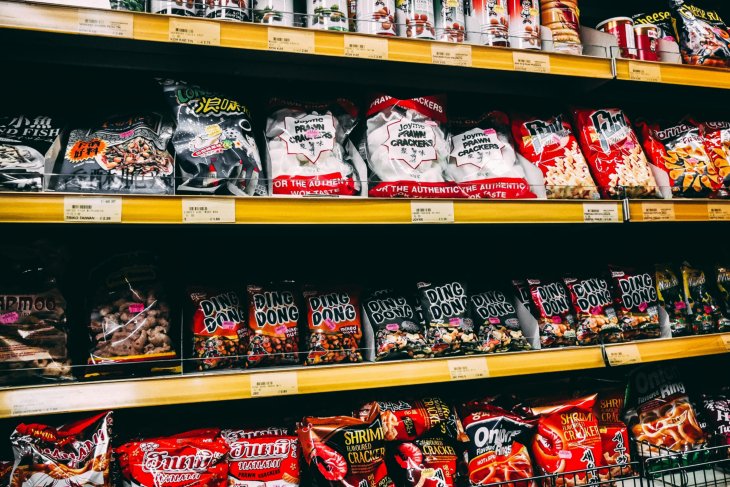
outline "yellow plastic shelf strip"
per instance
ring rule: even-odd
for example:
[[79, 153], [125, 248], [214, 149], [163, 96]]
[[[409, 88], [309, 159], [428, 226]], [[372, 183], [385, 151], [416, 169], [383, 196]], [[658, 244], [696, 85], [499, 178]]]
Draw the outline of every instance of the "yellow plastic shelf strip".
[[730, 352], [730, 333], [699, 336], [659, 339], [622, 344], [606, 345], [606, 351], [610, 361], [612, 354], [628, 359], [625, 363], [643, 363], [720, 354]]
[[635, 222], [688, 221], [730, 221], [730, 201], [718, 200], [699, 200], [648, 200], [644, 201], [634, 200], [629, 201], [629, 209], [630, 221]]
[[616, 78], [622, 80], [628, 80], [652, 82], [689, 86], [730, 89], [730, 70], [722, 68], [651, 62], [616, 59]]

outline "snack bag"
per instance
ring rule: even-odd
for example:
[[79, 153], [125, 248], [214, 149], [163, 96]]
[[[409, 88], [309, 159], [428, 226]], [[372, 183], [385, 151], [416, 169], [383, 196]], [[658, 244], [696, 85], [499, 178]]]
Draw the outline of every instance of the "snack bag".
[[700, 131], [704, 146], [717, 172], [720, 189], [717, 196], [726, 197], [730, 196], [730, 122], [722, 121], [706, 121], [700, 123]]
[[651, 172], [646, 157], [626, 115], [620, 109], [607, 108], [598, 110], [578, 109], [573, 111], [574, 118], [582, 149], [587, 159], [592, 174], [595, 179], [604, 198], [640, 198], [657, 196], [657, 185]]
[[[719, 302], [723, 316], [730, 316], [730, 268], [718, 265], [715, 267], [716, 279], [716, 286], [719, 293]], [[723, 322], [719, 322], [721, 332], [728, 331], [727, 327]]]
[[730, 66], [730, 32], [717, 11], [703, 9], [700, 2], [692, 0], [688, 1], [682, 0], [669, 0], [670, 7], [684, 64], [724, 67]]
[[730, 398], [725, 394], [713, 394], [703, 393], [701, 396], [701, 409], [705, 412], [703, 416], [708, 419], [708, 429], [706, 432], [712, 436], [714, 446], [730, 446]]
[[646, 338], [658, 338], [660, 334], [660, 328], [657, 290], [653, 278], [652, 273], [636, 271], [628, 267], [614, 266], [609, 266], [610, 273], [613, 281], [613, 297], [624, 337], [628, 341]]
[[685, 300], [691, 312], [690, 316], [692, 331], [695, 334], [701, 334], [714, 333], [721, 329], [730, 329], [730, 319], [723, 315], [722, 311], [709, 291], [708, 284], [704, 272], [700, 269], [691, 266], [685, 262], [681, 268]]
[[541, 348], [548, 348], [575, 345], [577, 339], [575, 318], [572, 313], [572, 308], [568, 292], [561, 281], [545, 282], [538, 279], [527, 279], [527, 283], [534, 308], [537, 314]]
[[360, 341], [362, 337], [362, 330], [360, 314], [359, 291], [352, 289], [317, 289], [310, 287], [304, 291], [304, 297], [307, 309], [307, 333], [306, 337], [307, 349], [305, 365], [313, 365], [325, 363], [352, 362], [359, 362], [363, 360], [360, 350]]
[[597, 417], [605, 465], [610, 466], [610, 478], [614, 479], [632, 475], [630, 444], [627, 425], [621, 420], [624, 407], [624, 391], [617, 389], [606, 389], [598, 392], [597, 411]]
[[547, 198], [571, 198], [598, 199], [600, 195], [592, 178], [587, 164], [569, 124], [560, 113], [548, 118], [539, 118], [520, 115], [513, 116], [512, 131], [518, 152], [529, 164], [527, 170], [534, 166], [540, 174], [534, 179], [541, 181], [545, 188]]
[[613, 303], [609, 284], [604, 278], [585, 278], [565, 277], [564, 282], [569, 291], [577, 320], [576, 333], [578, 345], [590, 345], [598, 343], [614, 343], [623, 341], [623, 335]]
[[426, 340], [435, 356], [474, 353], [477, 347], [475, 330], [469, 314], [466, 284], [456, 281], [451, 282], [437, 283], [418, 282], [417, 286], [419, 298], [424, 314], [426, 326]]
[[246, 106], [238, 101], [182, 81], [159, 80], [168, 101], [176, 118], [177, 124], [172, 140], [175, 150], [181, 181], [177, 188], [178, 191], [206, 194], [231, 194], [241, 196], [266, 193], [266, 189], [260, 181], [262, 169], [259, 153], [255, 140], [251, 114]]
[[704, 147], [699, 126], [689, 123], [682, 122], [675, 124], [663, 124], [641, 121], [636, 124], [642, 132], [643, 146], [653, 165], [667, 173], [673, 196], [692, 197], [706, 197], [715, 192], [720, 186], [721, 182], [716, 169]]
[[334, 487], [396, 487], [388, 474], [385, 462], [385, 443], [383, 430], [380, 423], [380, 412], [377, 404], [373, 404], [369, 409], [369, 414], [361, 419], [346, 416], [324, 417], [305, 417], [297, 429], [297, 433], [302, 449], [302, 455], [314, 477], [316, 485]]
[[492, 290], [470, 295], [471, 314], [477, 329], [477, 352], [498, 352], [530, 350], [531, 346], [522, 332], [515, 307], [503, 292], [499, 290]]
[[269, 436], [273, 437], [290, 436], [290, 432], [288, 428], [279, 426], [270, 426], [266, 427], [245, 428], [237, 429], [225, 429], [221, 430], [221, 437], [225, 439], [229, 442], [241, 439], [249, 439]]
[[300, 482], [299, 442], [296, 436], [292, 436], [285, 434], [253, 435], [245, 430], [223, 430], [220, 435], [226, 442], [229, 448], [227, 459], [228, 467], [228, 487], [244, 487], [253, 485], [266, 486], [297, 487]]
[[400, 443], [392, 447], [396, 468], [393, 477], [399, 480], [398, 485], [405, 487], [452, 487], [456, 486], [457, 466], [457, 454], [451, 440], [443, 436], [437, 435], [428, 435], [409, 442]]
[[267, 286], [251, 285], [247, 287], [249, 306], [249, 330], [251, 335], [248, 353], [248, 366], [281, 365], [290, 365], [299, 363], [299, 330], [298, 326], [301, 314], [298, 301], [290, 284], [280, 284]]
[[427, 397], [411, 401], [381, 401], [368, 403], [360, 409], [359, 415], [362, 420], [369, 416], [373, 407], [377, 406], [380, 416], [385, 441], [412, 441], [433, 431], [442, 433], [452, 438], [456, 438], [459, 431], [458, 421], [453, 411], [445, 401], [438, 397]]
[[110, 467], [112, 459], [111, 437], [112, 433], [112, 412], [108, 411], [58, 427], [48, 426], [41, 424], [21, 424], [16, 427], [10, 438], [15, 460], [10, 483], [10, 487], [32, 487], [40, 485], [48, 487], [111, 487]]
[[361, 194], [363, 182], [366, 178], [364, 165], [353, 163], [348, 153], [349, 137], [356, 125], [358, 114], [357, 106], [346, 98], [322, 102], [298, 102], [274, 98], [269, 103], [270, 114], [267, 120], [266, 133], [268, 148], [269, 173], [271, 180], [270, 194], [297, 195], [336, 195], [351, 196]]
[[690, 325], [689, 310], [686, 302], [684, 298], [683, 284], [669, 264], [656, 264], [656, 277], [657, 295], [659, 303], [663, 306], [669, 318], [669, 324], [671, 331], [673, 337], [679, 336], [683, 336], [692, 334], [692, 329]]
[[524, 171], [517, 163], [509, 128], [509, 119], [505, 113], [493, 111], [473, 120], [463, 119], [452, 119], [450, 123], [451, 133], [451, 150], [446, 169], [446, 178], [450, 181], [454, 181], [466, 198], [497, 198], [501, 199], [530, 198], [534, 197], [525, 178]]
[[46, 159], [50, 159], [60, 144], [61, 126], [57, 118], [44, 115], [15, 115], [11, 116], [0, 116], [0, 189], [12, 191], [42, 191]]
[[204, 370], [234, 368], [243, 364], [248, 344], [248, 331], [246, 327], [244, 309], [236, 292], [232, 291], [224, 291], [202, 288], [193, 288], [186, 292], [192, 309], [190, 325], [193, 337], [193, 359], [197, 370]]
[[411, 358], [421, 358], [431, 356], [432, 352], [425, 339], [423, 331], [414, 309], [408, 299], [402, 294], [389, 289], [382, 289], [370, 293], [363, 301], [363, 313], [365, 326], [372, 328], [375, 339], [375, 361], [394, 359]]
[[659, 28], [659, 38], [669, 41], [676, 42], [675, 36], [676, 35], [672, 20], [672, 16], [669, 10], [653, 10], [655, 11], [644, 12], [632, 15], [631, 16], [634, 25], [649, 24], [654, 25]]
[[552, 33], [553, 42], [555, 51], [570, 54], [581, 55], [583, 51], [580, 36], [580, 11], [578, 5], [578, 0], [567, 0], [563, 1], [547, 0], [540, 0], [541, 25], [549, 29]]
[[537, 314], [532, 301], [532, 295], [530, 291], [530, 287], [525, 280], [517, 279], [512, 280], [512, 284], [516, 292], [516, 296], [520, 303], [528, 310], [537, 317]]

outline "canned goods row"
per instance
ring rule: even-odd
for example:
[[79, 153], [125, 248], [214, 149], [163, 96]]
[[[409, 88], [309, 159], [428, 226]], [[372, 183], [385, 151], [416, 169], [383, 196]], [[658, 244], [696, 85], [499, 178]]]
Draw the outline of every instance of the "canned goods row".
[[658, 46], [660, 35], [660, 30], [658, 26], [651, 24], [640, 23], [635, 25], [632, 19], [628, 17], [615, 17], [603, 21], [596, 26], [596, 29], [613, 35], [617, 38], [619, 48], [620, 56], [629, 59], [639, 59], [649, 61], [659, 61], [659, 51]]

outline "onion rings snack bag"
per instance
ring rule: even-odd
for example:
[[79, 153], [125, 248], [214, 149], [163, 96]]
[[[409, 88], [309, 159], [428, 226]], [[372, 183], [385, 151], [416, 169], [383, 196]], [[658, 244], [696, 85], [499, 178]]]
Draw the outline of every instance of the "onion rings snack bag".
[[654, 282], [653, 273], [637, 271], [631, 268], [619, 266], [609, 266], [610, 273], [613, 281], [613, 295], [615, 306], [623, 332], [624, 338], [628, 341], [645, 338], [656, 338], [660, 337], [659, 307], [657, 289]]
[[684, 287], [682, 282], [669, 264], [658, 264], [655, 266], [656, 272], [656, 278], [657, 294], [659, 302], [664, 308], [669, 318], [669, 325], [673, 337], [692, 334], [692, 329], [690, 325], [689, 309], [684, 297]]
[[515, 307], [506, 294], [499, 290], [490, 290], [470, 295], [471, 314], [477, 328], [477, 351], [482, 352], [497, 352], [530, 350], [531, 346], [523, 334]]
[[686, 64], [722, 67], [730, 67], [730, 32], [717, 11], [706, 10], [701, 7], [702, 3], [694, 0], [687, 1], [683, 0], [668, 0], [677, 34], [683, 61]]
[[585, 278], [565, 277], [564, 282], [569, 291], [577, 321], [576, 330], [577, 341], [579, 345], [589, 345], [599, 343], [614, 343], [623, 341], [623, 335], [614, 306], [609, 284], [604, 278]]
[[394, 476], [398, 481], [398, 485], [406, 487], [455, 487], [456, 481], [458, 456], [456, 450], [452, 444], [453, 440], [439, 435], [427, 435], [409, 442], [398, 443], [389, 449], [393, 450], [393, 457], [397, 469]]
[[701, 334], [714, 333], [721, 329], [726, 329], [730, 328], [730, 320], [724, 315], [709, 290], [709, 285], [704, 272], [700, 269], [693, 267], [685, 262], [681, 268], [682, 278], [684, 290], [684, 296], [688, 307], [691, 311], [690, 320], [693, 334]]
[[417, 283], [418, 294], [425, 318], [426, 341], [436, 356], [474, 353], [477, 347], [475, 330], [473, 322], [469, 315], [469, 304], [466, 284], [458, 281], [434, 283], [421, 282]]
[[572, 312], [571, 302], [567, 290], [561, 281], [542, 281], [538, 279], [527, 279], [533, 306], [536, 311], [539, 330], [541, 348], [548, 348], [575, 345], [577, 340], [576, 333], [576, 322]]
[[426, 343], [422, 327], [411, 304], [405, 295], [389, 289], [383, 289], [372, 292], [363, 299], [363, 310], [364, 326], [372, 328], [375, 339], [375, 361], [403, 358], [422, 358], [431, 355], [431, 349]]

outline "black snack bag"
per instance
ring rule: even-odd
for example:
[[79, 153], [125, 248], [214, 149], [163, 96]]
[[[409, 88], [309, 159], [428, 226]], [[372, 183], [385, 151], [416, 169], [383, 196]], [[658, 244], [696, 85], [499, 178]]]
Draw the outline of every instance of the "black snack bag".
[[469, 353], [475, 353], [477, 349], [476, 335], [472, 320], [469, 316], [469, 310], [466, 284], [456, 281], [443, 283], [435, 283], [419, 282], [417, 286], [419, 297], [425, 318], [426, 340], [435, 356]]
[[[716, 286], [722, 313], [725, 317], [730, 317], [730, 267], [719, 265], [715, 266], [716, 276]], [[720, 331], [722, 332], [730, 330], [730, 326], [724, 323], [720, 323]]]
[[470, 296], [471, 314], [477, 328], [477, 350], [481, 352], [498, 352], [530, 350], [531, 346], [522, 332], [515, 307], [507, 295], [500, 290], [488, 290]]
[[627, 341], [648, 338], [658, 338], [661, 334], [659, 318], [659, 302], [653, 272], [647, 272], [617, 265], [610, 265], [609, 269], [613, 284], [615, 308], [617, 312], [624, 336]]
[[609, 284], [606, 279], [599, 277], [582, 278], [570, 277], [565, 277], [564, 282], [569, 292], [577, 321], [576, 330], [577, 342], [581, 345], [590, 345], [598, 343], [615, 343], [623, 341], [623, 335], [614, 306]]
[[52, 151], [52, 147], [57, 141], [61, 132], [61, 127], [56, 119], [45, 115], [17, 115], [13, 116], [0, 116], [0, 189], [15, 191], [41, 191], [46, 159]]
[[694, 334], [701, 334], [714, 333], [721, 329], [726, 329], [730, 328], [730, 320], [725, 316], [710, 292], [708, 283], [704, 272], [700, 269], [691, 266], [685, 262], [681, 268], [684, 291], [684, 295], [687, 305], [691, 311], [691, 326]]
[[389, 289], [382, 289], [370, 293], [363, 301], [363, 313], [365, 325], [372, 329], [375, 339], [375, 361], [403, 358], [421, 358], [433, 355], [431, 349], [427, 344], [424, 334], [413, 307], [405, 296]]
[[264, 285], [247, 285], [248, 301], [248, 324], [250, 337], [250, 343], [247, 360], [249, 367], [275, 365], [290, 365], [299, 363], [299, 344], [300, 340], [299, 327], [302, 309], [294, 290], [294, 283], [290, 282]]
[[669, 264], [656, 264], [656, 283], [659, 302], [664, 308], [669, 318], [669, 323], [671, 331], [673, 337], [692, 334], [692, 329], [689, 323], [688, 310], [687, 304], [683, 295], [683, 284]]
[[673, 21], [678, 37], [678, 41], [684, 64], [724, 67], [730, 66], [730, 34], [725, 24], [717, 11], [705, 10], [698, 5], [702, 4], [694, 0], [687, 1], [683, 0], [669, 0]]

